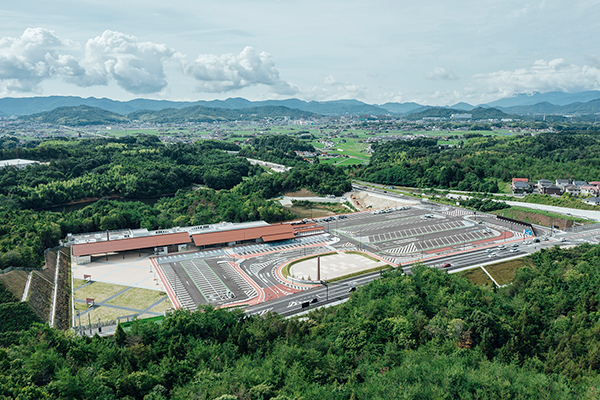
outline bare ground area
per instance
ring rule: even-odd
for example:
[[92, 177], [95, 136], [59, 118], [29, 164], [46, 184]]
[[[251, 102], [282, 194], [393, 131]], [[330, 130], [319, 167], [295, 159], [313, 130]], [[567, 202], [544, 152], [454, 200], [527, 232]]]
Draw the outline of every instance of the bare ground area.
[[315, 193], [307, 189], [303, 188], [299, 190], [294, 192], [285, 193], [284, 196], [291, 197], [317, 197], [319, 196]]
[[417, 204], [418, 201], [411, 200], [395, 199], [377, 195], [366, 192], [359, 191], [353, 194], [356, 196], [353, 200], [353, 204], [356, 208], [356, 201], [358, 201], [358, 206], [361, 210], [372, 209], [381, 209], [409, 205]]

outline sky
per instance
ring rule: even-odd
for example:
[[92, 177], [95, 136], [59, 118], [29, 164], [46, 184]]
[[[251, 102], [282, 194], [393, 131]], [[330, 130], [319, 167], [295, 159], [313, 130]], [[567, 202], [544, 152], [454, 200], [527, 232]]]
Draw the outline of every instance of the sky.
[[419, 0], [343, 0], [173, 0], [169, 2], [162, 0], [26, 0], [2, 3], [0, 7], [0, 97], [21, 97], [67, 95], [125, 100], [144, 98], [186, 101], [221, 99], [240, 97], [255, 100], [296, 98], [308, 101], [355, 99], [372, 104], [413, 102], [430, 105], [452, 105], [462, 101], [476, 105], [521, 93], [600, 90], [600, 0], [549, 0], [528, 2], [508, 0]]

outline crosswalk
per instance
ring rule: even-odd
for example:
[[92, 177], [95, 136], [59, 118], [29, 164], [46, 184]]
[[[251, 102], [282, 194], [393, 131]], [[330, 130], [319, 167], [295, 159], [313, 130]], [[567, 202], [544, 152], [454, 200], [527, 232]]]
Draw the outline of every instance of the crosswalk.
[[404, 254], [408, 253], [417, 252], [418, 250], [414, 242], [413, 242], [409, 244], [408, 245], [397, 248], [386, 250], [386, 252], [396, 254]]
[[278, 265], [286, 261], [288, 259], [281, 257], [275, 257], [264, 262], [251, 264], [250, 267], [250, 271], [252, 275], [258, 276], [259, 271], [263, 269], [268, 266], [273, 265], [273, 266]]
[[241, 256], [246, 256], [274, 251], [291, 250], [308, 245], [322, 243], [326, 243], [331, 240], [329, 235], [324, 234], [322, 235], [317, 235], [298, 238], [275, 244], [259, 244], [239, 247], [235, 248], [235, 253]]
[[442, 212], [450, 216], [458, 217], [466, 215], [473, 215], [473, 211], [469, 211], [464, 209], [457, 208], [453, 208], [449, 210], [443, 210]]
[[182, 261], [192, 259], [215, 258], [226, 255], [225, 249], [213, 249], [215, 250], [210, 250], [193, 253], [184, 253], [182, 254], [174, 253], [167, 256], [159, 257], [156, 258], [156, 261], [160, 264]]

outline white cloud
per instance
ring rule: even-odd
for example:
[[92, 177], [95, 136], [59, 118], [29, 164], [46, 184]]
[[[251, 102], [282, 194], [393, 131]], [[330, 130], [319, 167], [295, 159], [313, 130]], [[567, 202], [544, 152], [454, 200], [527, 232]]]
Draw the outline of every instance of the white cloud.
[[451, 70], [444, 67], [435, 67], [434, 70], [424, 75], [426, 79], [435, 80], [444, 80], [448, 81], [457, 80], [459, 79]]
[[21, 92], [38, 92], [40, 83], [57, 73], [54, 68], [67, 60], [61, 58], [58, 52], [68, 48], [69, 44], [59, 39], [53, 31], [40, 28], [26, 30], [19, 38], [7, 37], [0, 39], [0, 93]]
[[139, 41], [136, 37], [113, 31], [106, 31], [101, 35], [88, 40], [81, 56], [81, 46], [61, 39], [52, 31], [41, 28], [27, 29], [20, 38], [7, 37], [0, 40], [0, 94], [41, 92], [41, 85], [45, 80], [60, 79], [80, 87], [107, 86], [112, 82], [131, 94], [148, 94], [164, 92], [168, 84], [164, 67], [168, 59], [176, 59], [183, 67], [185, 74], [194, 78], [198, 83], [198, 91], [211, 93], [232, 91], [262, 84], [270, 87], [272, 92], [281, 95], [291, 95], [297, 92], [297, 88], [281, 79], [272, 57], [266, 52], [258, 53], [251, 47], [246, 47], [240, 54], [200, 55], [193, 63], [166, 45]]
[[303, 95], [306, 99], [315, 100], [336, 100], [357, 99], [367, 97], [368, 91], [366, 87], [350, 82], [341, 82], [337, 80], [331, 75], [328, 75], [323, 82], [323, 86], [315, 86], [311, 89], [304, 91]]
[[138, 94], [158, 93], [167, 86], [163, 65], [164, 61], [174, 55], [175, 51], [164, 45], [147, 42], [139, 42], [137, 38], [119, 32], [105, 31], [101, 36], [88, 40], [85, 49], [85, 57], [80, 63], [81, 67], [85, 70], [85, 74], [73, 74], [68, 76], [68, 80], [80, 86], [105, 85], [112, 79], [122, 88], [131, 93]]
[[600, 90], [600, 69], [594, 66], [581, 66], [570, 64], [559, 58], [548, 62], [541, 60], [536, 61], [531, 68], [525, 68], [512, 71], [499, 71], [487, 74], [480, 74], [475, 76], [476, 80], [486, 85], [488, 94], [493, 94], [499, 97], [510, 96], [517, 93], [524, 93], [556, 91], [574, 92], [586, 90]]
[[167, 85], [163, 68], [163, 61], [174, 55], [174, 51], [163, 45], [146, 42], [139, 42], [135, 37], [116, 32], [106, 31], [100, 36], [89, 40], [85, 47], [85, 57], [80, 61], [70, 54], [79, 50], [73, 43], [60, 39], [55, 32], [41, 28], [30, 28], [25, 31], [20, 38], [7, 37], [0, 40], [0, 92], [4, 93], [25, 92], [39, 92], [41, 83], [45, 80], [53, 78], [61, 78], [68, 82], [84, 87], [95, 85], [107, 85], [112, 80], [128, 92], [136, 94], [157, 93]]
[[190, 63], [184, 60], [182, 62], [186, 74], [193, 77], [198, 81], [197, 90], [201, 92], [218, 93], [242, 89], [250, 86], [263, 85], [269, 86], [274, 93], [289, 95], [295, 94], [298, 89], [280, 78], [279, 73], [270, 54], [265, 52], [257, 53], [253, 47], [246, 46], [240, 54], [225, 54], [221, 55], [205, 54], [199, 55], [195, 61]]

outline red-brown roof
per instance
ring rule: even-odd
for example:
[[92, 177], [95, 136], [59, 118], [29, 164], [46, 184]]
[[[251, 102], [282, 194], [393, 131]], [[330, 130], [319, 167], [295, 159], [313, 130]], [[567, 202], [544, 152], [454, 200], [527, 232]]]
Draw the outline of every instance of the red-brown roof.
[[512, 183], [514, 183], [518, 181], [525, 182], [529, 183], [528, 182], [528, 178], [512, 178]]
[[298, 229], [297, 232], [301, 232], [301, 233], [314, 231], [325, 230], [325, 228], [321, 226], [313, 226], [315, 227], [310, 227], [302, 229]]
[[283, 234], [287, 234], [294, 238], [294, 231], [292, 225], [288, 224], [281, 224], [277, 225], [272, 225], [261, 227], [207, 233], [193, 234], [192, 238], [196, 246], [201, 246], [240, 241], [253, 240], [267, 236]]
[[187, 232], [179, 232], [179, 233], [156, 235], [98, 242], [90, 243], [76, 244], [72, 246], [72, 251], [74, 256], [98, 254], [155, 247], [159, 247], [172, 245], [189, 243], [191, 241]]
[[294, 229], [297, 231], [301, 231], [307, 229], [313, 228], [317, 226], [317, 224], [315, 223], [308, 223], [310, 224], [296, 225], [295, 224]]
[[275, 241], [295, 238], [295, 234], [293, 233], [280, 233], [282, 234], [266, 235], [265, 235], [261, 237], [264, 242], [270, 242]]

